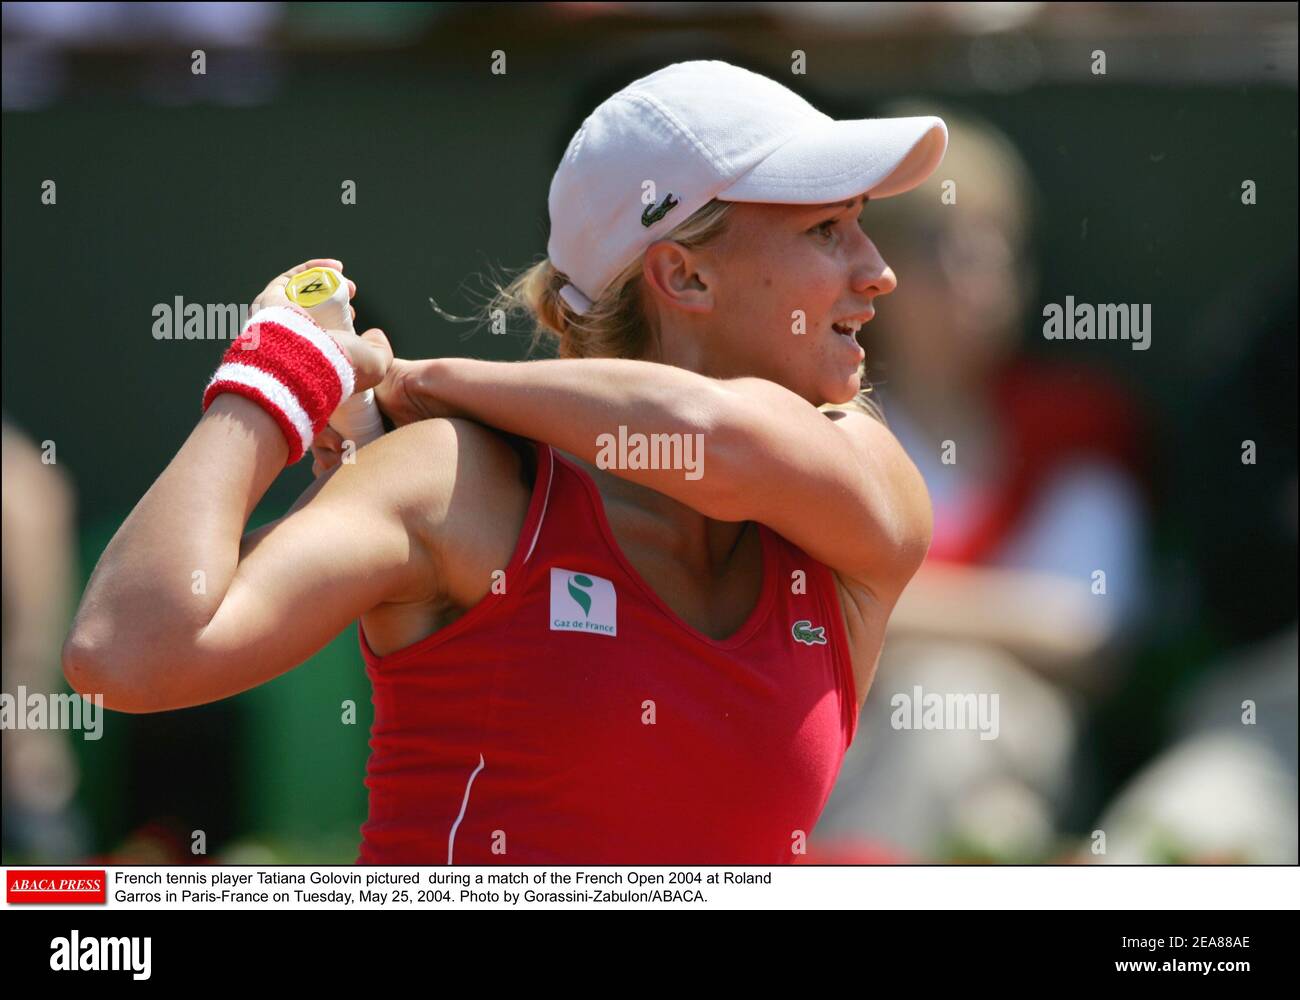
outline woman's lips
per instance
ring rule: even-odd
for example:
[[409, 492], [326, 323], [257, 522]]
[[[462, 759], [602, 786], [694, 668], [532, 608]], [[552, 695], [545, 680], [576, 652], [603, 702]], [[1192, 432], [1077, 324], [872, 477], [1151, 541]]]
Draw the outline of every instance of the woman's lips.
[[865, 350], [855, 337], [844, 335], [840, 335], [836, 338], [843, 343], [846, 354], [850, 353], [855, 359], [854, 364], [860, 364], [865, 358]]

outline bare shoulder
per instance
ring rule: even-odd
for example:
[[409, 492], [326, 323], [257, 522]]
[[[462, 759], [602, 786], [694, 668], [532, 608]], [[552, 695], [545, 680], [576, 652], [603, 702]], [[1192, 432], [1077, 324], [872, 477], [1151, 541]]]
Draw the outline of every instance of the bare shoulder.
[[469, 420], [437, 418], [406, 425], [363, 448], [356, 455], [355, 471], [369, 476], [407, 527], [413, 542], [429, 551], [437, 580], [437, 597], [459, 607], [473, 606], [490, 588], [492, 570], [506, 568], [525, 520], [531, 494], [532, 465], [523, 449], [499, 432]]
[[[404, 425], [358, 451], [351, 476], [376, 491], [415, 524], [427, 527], [437, 523], [439, 513], [448, 510], [453, 493], [474, 490], [488, 496], [510, 492], [514, 484], [522, 485], [523, 461], [520, 453], [501, 433], [469, 420], [437, 418]], [[342, 475], [348, 467], [339, 467]]]

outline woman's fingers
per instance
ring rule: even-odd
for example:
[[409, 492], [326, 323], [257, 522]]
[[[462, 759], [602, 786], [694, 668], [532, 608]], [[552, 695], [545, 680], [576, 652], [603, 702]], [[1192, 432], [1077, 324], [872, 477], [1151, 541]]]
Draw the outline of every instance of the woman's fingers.
[[343, 438], [335, 429], [327, 425], [314, 438], [311, 449], [313, 457], [312, 473], [314, 477], [318, 477], [322, 474], [331, 470], [341, 462], [342, 454]]
[[[301, 310], [287, 298], [286, 290], [289, 282], [294, 276], [314, 267], [331, 267], [342, 272], [343, 265], [341, 261], [331, 258], [316, 258], [297, 265], [273, 279], [256, 298], [250, 307], [250, 314], [271, 305], [282, 305]], [[355, 294], [355, 285], [349, 281], [350, 288]]]
[[291, 278], [315, 267], [331, 267], [341, 272], [343, 267], [342, 263], [335, 259], [317, 258], [302, 263], [285, 272], [276, 278], [269, 287], [277, 287], [282, 290], [286, 288]]
[[328, 425], [316, 435], [313, 444], [313, 448], [319, 447], [327, 451], [337, 452], [341, 451], [343, 440], [342, 435], [332, 427]]
[[356, 392], [377, 386], [382, 381], [393, 360], [393, 351], [384, 333], [375, 327], [364, 332], [358, 337], [349, 337], [345, 334], [337, 338], [345, 350], [356, 371]]

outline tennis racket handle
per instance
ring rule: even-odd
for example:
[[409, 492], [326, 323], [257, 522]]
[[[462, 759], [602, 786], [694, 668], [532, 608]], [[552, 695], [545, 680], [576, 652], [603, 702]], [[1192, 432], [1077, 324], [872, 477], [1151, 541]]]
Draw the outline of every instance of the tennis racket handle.
[[[341, 273], [332, 268], [318, 266], [293, 277], [286, 290], [287, 296], [307, 312], [324, 328], [355, 333], [352, 322], [347, 282]], [[330, 417], [329, 425], [346, 440], [350, 440], [359, 448], [382, 435], [384, 431], [381, 415], [372, 389], [366, 389], [344, 400]]]
[[380, 411], [372, 388], [355, 394], [343, 401], [330, 418], [329, 425], [346, 440], [352, 440], [357, 449], [383, 435], [384, 431]]

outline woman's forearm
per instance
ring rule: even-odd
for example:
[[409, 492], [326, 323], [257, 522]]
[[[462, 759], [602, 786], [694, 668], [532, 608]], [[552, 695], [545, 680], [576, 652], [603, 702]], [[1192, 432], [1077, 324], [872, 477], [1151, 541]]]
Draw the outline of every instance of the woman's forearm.
[[544, 442], [676, 500], [713, 520], [762, 522], [835, 571], [872, 589], [883, 600], [892, 600], [911, 577], [929, 545], [932, 514], [923, 482], [892, 433], [865, 414], [841, 414], [835, 419], [789, 389], [757, 376], [720, 380], [672, 366], [627, 359], [587, 359], [497, 363], [454, 358], [402, 363], [384, 391], [390, 410], [410, 421], [433, 416], [458, 416]]
[[547, 360], [526, 362], [495, 362], [452, 358], [422, 362], [408, 391], [426, 396], [430, 405], [507, 432], [539, 440], [672, 497], [705, 514], [709, 514], [735, 452], [736, 436], [730, 433], [738, 413], [731, 395], [719, 381], [681, 368], [630, 359]]
[[229, 393], [216, 398], [185, 443], [118, 530], [93, 570], [64, 649], [65, 672], [86, 682], [141, 665], [137, 661], [149, 656], [165, 659], [178, 642], [201, 631], [220, 606], [238, 566], [242, 533], [252, 511], [286, 463], [287, 447], [284, 435], [273, 419], [253, 402]]

